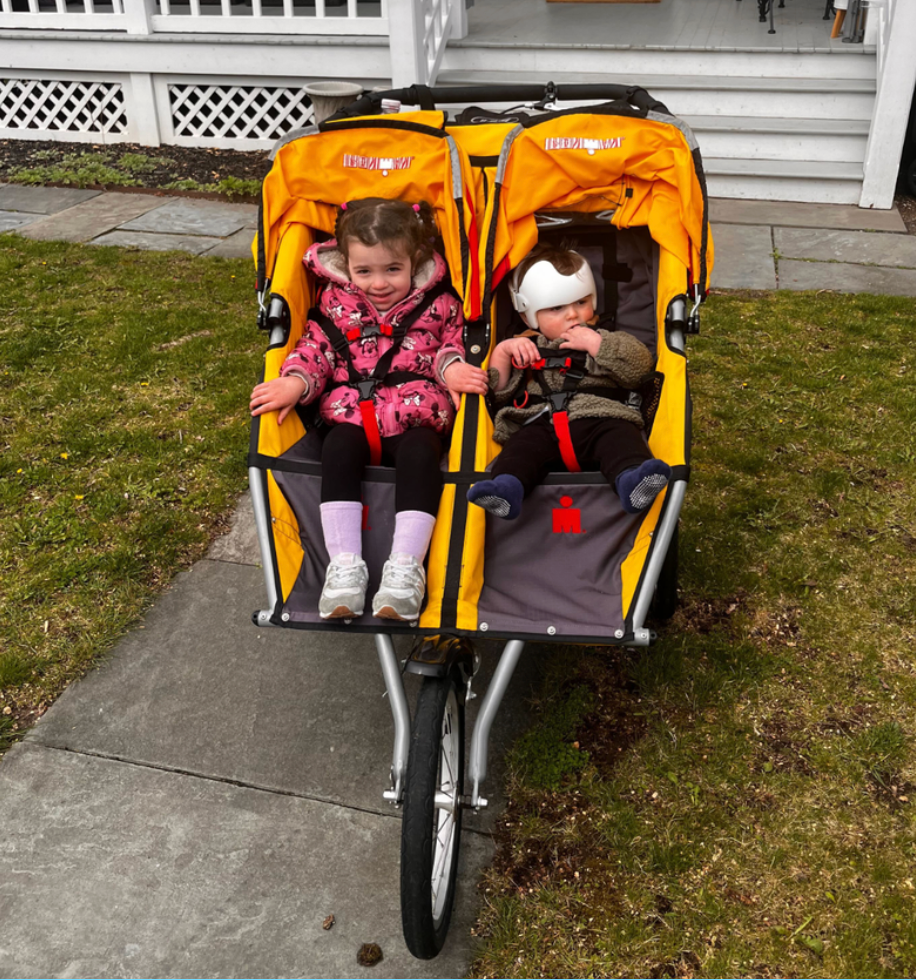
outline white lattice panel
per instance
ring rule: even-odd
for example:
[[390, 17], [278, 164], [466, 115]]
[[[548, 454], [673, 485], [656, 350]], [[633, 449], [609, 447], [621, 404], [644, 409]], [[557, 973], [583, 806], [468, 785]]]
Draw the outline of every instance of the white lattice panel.
[[309, 124], [314, 117], [309, 99], [301, 89], [276, 87], [182, 84], [169, 84], [168, 89], [174, 136], [207, 139], [241, 139], [276, 140], [291, 130]]
[[0, 129], [58, 132], [123, 134], [127, 132], [127, 119], [122, 84], [113, 82], [73, 81], [46, 79], [0, 79]]

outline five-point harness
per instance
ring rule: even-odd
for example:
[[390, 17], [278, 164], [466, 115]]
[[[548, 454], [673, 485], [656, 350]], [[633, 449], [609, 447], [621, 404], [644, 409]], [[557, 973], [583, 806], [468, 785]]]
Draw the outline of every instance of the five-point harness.
[[[561, 457], [566, 468], [571, 472], [581, 472], [581, 466], [575, 453], [570, 432], [568, 410], [569, 402], [578, 391], [579, 385], [587, 375], [587, 352], [579, 350], [549, 348], [538, 345], [539, 359], [527, 367], [541, 389], [542, 395], [532, 395], [527, 391], [528, 374], [523, 375], [521, 383], [522, 393], [521, 398], [517, 393], [513, 403], [517, 409], [544, 402], [549, 409], [555, 434], [558, 440]], [[627, 403], [634, 393], [624, 388], [603, 386], [581, 392]], [[544, 378], [544, 370], [558, 370], [563, 377], [563, 387], [558, 390], [550, 389]]]
[[[370, 451], [370, 465], [377, 466], [381, 460], [381, 436], [375, 409], [375, 397], [378, 386], [393, 386], [412, 381], [430, 381], [430, 376], [407, 370], [390, 371], [391, 364], [410, 328], [440, 296], [454, 291], [447, 282], [441, 282], [427, 293], [420, 304], [392, 325], [387, 323], [371, 324], [365, 328], [358, 326], [344, 332], [317, 306], [309, 311], [308, 318], [319, 325], [331, 342], [336, 354], [347, 365], [348, 379], [344, 384], [357, 390], [359, 398], [359, 408]], [[388, 336], [393, 341], [390, 347], [379, 359], [370, 373], [363, 375], [354, 366], [350, 345], [352, 341], [373, 336]]]

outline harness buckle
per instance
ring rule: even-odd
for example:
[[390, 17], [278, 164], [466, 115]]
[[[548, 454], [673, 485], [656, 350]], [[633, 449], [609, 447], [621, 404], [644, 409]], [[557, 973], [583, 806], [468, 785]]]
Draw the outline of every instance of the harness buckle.
[[552, 413], [567, 411], [566, 410], [571, 394], [569, 391], [558, 391], [549, 393], [548, 399]]
[[358, 327], [354, 327], [347, 331], [345, 335], [347, 341], [350, 342], [354, 341], [360, 338], [361, 334], [361, 329]]
[[373, 401], [378, 383], [378, 379], [372, 377], [359, 380], [356, 384], [360, 401]]

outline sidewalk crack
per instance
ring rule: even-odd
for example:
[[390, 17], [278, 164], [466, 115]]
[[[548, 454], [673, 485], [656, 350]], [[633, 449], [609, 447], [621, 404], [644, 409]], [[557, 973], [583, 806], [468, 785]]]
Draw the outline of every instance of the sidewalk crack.
[[[30, 740], [27, 744], [72, 755], [109, 761], [137, 768], [188, 777], [269, 794], [318, 803], [360, 813], [391, 819], [399, 819], [400, 815], [393, 806], [390, 811], [351, 804], [324, 797], [270, 787], [251, 782], [224, 777], [214, 776], [183, 768], [136, 761], [118, 755], [76, 749], [34, 740]], [[481, 829], [463, 826], [462, 833], [471, 833], [483, 837], [492, 837], [492, 833]]]

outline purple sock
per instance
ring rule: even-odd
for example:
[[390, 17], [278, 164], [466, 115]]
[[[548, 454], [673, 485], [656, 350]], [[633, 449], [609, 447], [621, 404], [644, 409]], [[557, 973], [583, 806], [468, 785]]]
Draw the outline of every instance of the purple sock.
[[396, 513], [396, 520], [392, 546], [392, 554], [410, 554], [422, 565], [425, 558], [430, 542], [436, 520], [435, 516], [421, 511], [409, 510]]
[[342, 553], [351, 553], [361, 557], [362, 551], [362, 529], [363, 503], [356, 501], [332, 501], [320, 504], [320, 515], [325, 543], [330, 560]]

